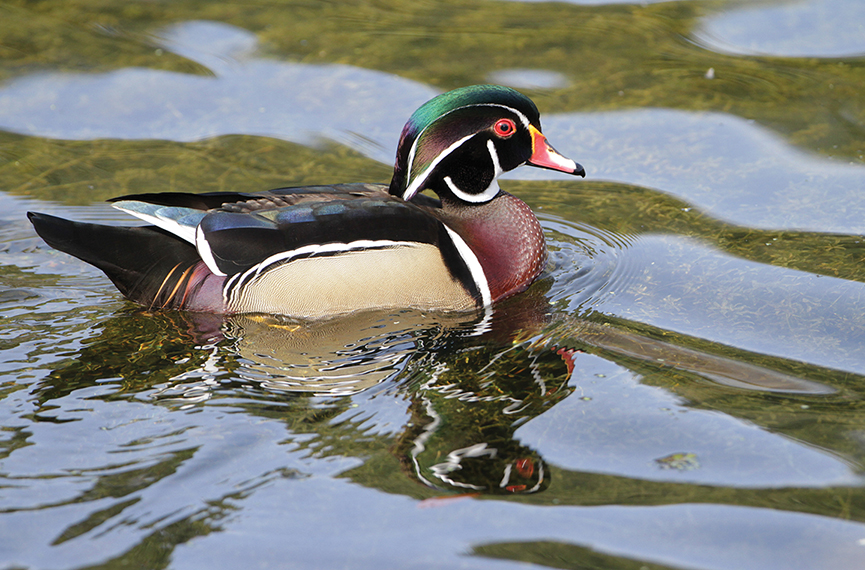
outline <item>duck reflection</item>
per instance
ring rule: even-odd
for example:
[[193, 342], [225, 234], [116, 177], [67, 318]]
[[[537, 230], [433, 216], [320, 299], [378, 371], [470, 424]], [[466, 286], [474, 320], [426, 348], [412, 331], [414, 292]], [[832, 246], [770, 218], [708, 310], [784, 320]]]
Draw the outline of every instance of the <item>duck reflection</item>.
[[404, 470], [417, 480], [431, 487], [446, 490], [490, 494], [534, 493], [546, 489], [550, 480], [550, 473], [541, 456], [534, 450], [520, 443], [513, 433], [519, 426], [550, 408], [573, 391], [568, 385], [573, 351], [529, 343], [517, 343], [505, 349], [491, 345], [458, 351], [447, 363], [439, 362], [427, 380], [422, 382], [414, 393], [411, 406], [411, 421], [394, 448]]
[[[403, 311], [373, 312], [313, 323], [262, 315], [220, 316], [190, 313], [148, 313], [138, 309], [125, 312], [103, 324], [100, 335], [88, 343], [67, 366], [52, 372], [39, 389], [43, 407], [50, 408], [50, 401], [83, 386], [121, 378], [121, 390], [105, 397], [117, 398], [128, 392], [136, 398], [188, 407], [200, 405], [214, 397], [244, 395], [231, 404], [252, 413], [283, 416], [294, 432], [315, 434], [315, 449], [327, 449], [332, 444], [364, 439], [369, 425], [390, 422], [389, 434], [376, 435], [377, 447], [393, 456], [405, 476], [437, 492], [503, 495], [543, 492], [550, 484], [551, 470], [540, 453], [520, 441], [515, 431], [569, 396], [576, 385], [571, 379], [578, 353], [587, 351], [644, 374], [672, 369], [720, 384], [754, 389], [819, 394], [831, 389], [751, 364], [651, 338], [609, 318], [598, 321], [555, 312], [547, 298], [549, 281], [541, 280], [525, 293], [496, 306], [494, 311], [455, 315]], [[383, 391], [405, 412], [398, 420], [378, 418], [375, 405], [360, 406]], [[360, 422], [351, 419], [352, 413], [366, 417]]]
[[[409, 309], [394, 311], [369, 311], [322, 321], [304, 321], [273, 315], [254, 314], [226, 316], [181, 312], [186, 324], [184, 328], [203, 347], [219, 345], [220, 349], [232, 353], [233, 373], [268, 390], [322, 396], [343, 396], [357, 394], [389, 380], [399, 381], [428, 367], [434, 369], [449, 359], [449, 351], [463, 351], [465, 346], [511, 344], [515, 339], [537, 334], [549, 320], [549, 304], [544, 295], [548, 287], [544, 283], [505, 306], [505, 310], [489, 310], [466, 313], [429, 313]], [[190, 372], [186, 371], [176, 379], [190, 378]], [[409, 367], [409, 362], [423, 361], [414, 367]]]
[[432, 319], [423, 314], [408, 311], [388, 314], [366, 313], [316, 324], [298, 322], [267, 315], [234, 316], [225, 321], [224, 334], [231, 341], [227, 346], [239, 357], [237, 373], [240, 377], [257, 383], [266, 390], [305, 393], [323, 396], [342, 396], [356, 394], [399, 376], [425, 340], [438, 338], [444, 330], [461, 327], [459, 319], [438, 318]]
[[[240, 315], [227, 317], [218, 328], [211, 315], [188, 314], [189, 330], [203, 343], [234, 353], [234, 374], [270, 392], [316, 396], [352, 396], [382, 384], [401, 384], [410, 395], [410, 420], [392, 448], [405, 473], [420, 483], [437, 489], [482, 493], [529, 493], [546, 489], [550, 475], [540, 455], [513, 438], [517, 427], [567, 396], [571, 352], [532, 342], [549, 321], [550, 308], [544, 283], [494, 311], [467, 314], [431, 314], [411, 310], [361, 313], [338, 319], [310, 323], [269, 315]], [[174, 378], [183, 385], [188, 400], [200, 400], [201, 384], [189, 384], [190, 372]]]
[[544, 411], [571, 392], [567, 387], [570, 352], [534, 344], [531, 340], [549, 320], [549, 304], [539, 288], [490, 314], [432, 315], [409, 311], [358, 314], [351, 317], [311, 324], [268, 316], [241, 316], [229, 318], [222, 330], [229, 342], [224, 345], [239, 356], [236, 373], [268, 390], [332, 396], [356, 394], [387, 381], [403, 384], [410, 397], [409, 411], [411, 418], [392, 449], [406, 474], [425, 485], [443, 490], [484, 493], [526, 493], [544, 490], [549, 483], [549, 473], [540, 455], [513, 438], [517, 426]]

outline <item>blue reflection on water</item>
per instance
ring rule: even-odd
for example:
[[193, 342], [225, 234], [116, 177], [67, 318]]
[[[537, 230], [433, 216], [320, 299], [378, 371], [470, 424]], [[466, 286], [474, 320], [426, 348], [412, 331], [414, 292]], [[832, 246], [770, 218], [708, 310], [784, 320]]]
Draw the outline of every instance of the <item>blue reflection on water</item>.
[[[533, 448], [550, 463], [573, 471], [607, 473], [636, 478], [735, 487], [764, 487], [843, 485], [857, 484], [860, 480], [847, 463], [830, 454], [768, 431], [739, 418], [709, 410], [696, 409], [682, 398], [662, 389], [640, 383], [640, 378], [628, 369], [595, 355], [578, 354], [572, 384], [576, 393], [520, 427], [515, 434], [522, 443]], [[699, 467], [675, 471], [660, 468], [657, 459], [683, 451], [694, 453]]]
[[406, 119], [419, 105], [438, 93], [433, 88], [389, 74], [345, 65], [311, 65], [255, 58], [255, 35], [236, 27], [212, 22], [188, 22], [166, 29], [156, 41], [160, 48], [180, 54], [207, 67], [214, 75], [196, 75], [140, 68], [127, 68], [99, 74], [43, 73], [14, 80], [0, 90], [0, 128], [24, 134], [60, 139], [85, 140], [106, 138], [127, 139], [158, 139], [185, 142], [229, 134], [269, 136], [311, 146], [327, 138], [351, 146], [381, 162], [392, 163], [397, 139]]
[[544, 219], [544, 226], [571, 239], [550, 242], [557, 249], [550, 255], [555, 267], [552, 271], [555, 281], [549, 293], [553, 303], [564, 303], [565, 310], [574, 314], [596, 311], [746, 350], [865, 375], [865, 366], [861, 354], [862, 340], [865, 336], [859, 317], [865, 312], [865, 283], [756, 262], [726, 253], [709, 244], [678, 235], [646, 234], [612, 241], [606, 233], [564, 221]]
[[[865, 197], [860, 190], [865, 184], [865, 167], [811, 155], [792, 147], [779, 136], [751, 121], [723, 113], [682, 111], [665, 109], [642, 109], [622, 112], [547, 115], [541, 118], [557, 147], [586, 164], [588, 177], [632, 184], [675, 195], [717, 218], [738, 225], [767, 229], [792, 229], [836, 233], [865, 233]], [[515, 175], [522, 178], [536, 178], [535, 169], [522, 169]]]
[[731, 10], [705, 19], [695, 34], [697, 40], [711, 49], [723, 52], [754, 55], [772, 55], [786, 57], [847, 57], [865, 54], [865, 4], [859, 0], [825, 0], [789, 1], [772, 4], [760, 3], [756, 6], [745, 3]]

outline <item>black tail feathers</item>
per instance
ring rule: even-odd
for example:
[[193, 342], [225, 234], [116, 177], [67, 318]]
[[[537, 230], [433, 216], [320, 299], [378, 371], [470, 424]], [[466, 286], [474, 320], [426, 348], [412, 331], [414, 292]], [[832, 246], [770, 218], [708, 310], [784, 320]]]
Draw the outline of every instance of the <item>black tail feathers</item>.
[[152, 306], [164, 289], [169, 276], [182, 273], [201, 261], [194, 247], [171, 234], [153, 226], [135, 227], [120, 227], [78, 222], [40, 213], [28, 212], [28, 216], [40, 237], [51, 247], [72, 255], [102, 270], [125, 297], [144, 305]]

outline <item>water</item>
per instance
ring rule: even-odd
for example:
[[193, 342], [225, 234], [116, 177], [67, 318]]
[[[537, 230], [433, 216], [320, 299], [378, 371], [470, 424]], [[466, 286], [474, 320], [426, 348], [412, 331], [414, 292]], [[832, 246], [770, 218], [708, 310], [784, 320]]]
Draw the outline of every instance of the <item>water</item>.
[[[861, 568], [865, 563], [865, 414], [861, 406], [865, 376], [865, 229], [862, 36], [856, 0], [740, 4], [735, 2], [427, 2], [236, 4], [80, 2], [0, 5], [0, 532], [0, 568], [373, 568], [618, 568], [759, 569]], [[308, 183], [387, 181], [401, 125], [418, 105], [444, 89], [488, 80], [514, 85], [535, 99], [552, 144], [587, 167], [585, 181], [525, 167], [501, 183], [534, 207], [547, 233], [550, 268], [529, 291], [496, 307], [492, 315], [440, 316], [410, 310], [365, 314], [314, 325], [261, 316], [229, 317], [145, 311], [124, 301], [100, 272], [44, 245], [23, 216], [28, 209], [102, 223], [135, 223], [102, 202], [132, 192], [254, 190]]]

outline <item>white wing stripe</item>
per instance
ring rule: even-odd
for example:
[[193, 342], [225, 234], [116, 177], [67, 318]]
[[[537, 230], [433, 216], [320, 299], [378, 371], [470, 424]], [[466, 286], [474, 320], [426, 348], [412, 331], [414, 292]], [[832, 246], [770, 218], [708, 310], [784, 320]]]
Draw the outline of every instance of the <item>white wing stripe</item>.
[[212, 250], [201, 227], [197, 226], [195, 233], [195, 237], [194, 244], [201, 258], [213, 273], [220, 276], [226, 276], [227, 274], [220, 270], [216, 263]]

